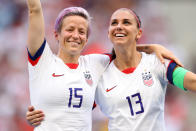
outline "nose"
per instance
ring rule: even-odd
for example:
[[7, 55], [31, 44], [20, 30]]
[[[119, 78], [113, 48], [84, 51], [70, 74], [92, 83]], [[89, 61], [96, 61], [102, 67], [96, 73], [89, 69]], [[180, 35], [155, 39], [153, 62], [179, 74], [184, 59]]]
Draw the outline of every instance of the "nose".
[[117, 31], [123, 30], [122, 29], [122, 25], [123, 24], [119, 23], [118, 24], [116, 27]]
[[72, 36], [74, 39], [78, 39], [79, 37], [79, 32], [75, 30], [72, 35]]

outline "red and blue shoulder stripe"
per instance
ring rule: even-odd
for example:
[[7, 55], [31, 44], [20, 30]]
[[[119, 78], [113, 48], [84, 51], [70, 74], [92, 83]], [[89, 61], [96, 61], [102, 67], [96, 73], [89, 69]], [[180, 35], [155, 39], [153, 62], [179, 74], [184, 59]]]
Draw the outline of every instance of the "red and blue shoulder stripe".
[[174, 85], [173, 80], [173, 72], [176, 67], [177, 67], [177, 64], [172, 60], [171, 60], [168, 66], [167, 71], [167, 75], [166, 73], [168, 81], [173, 85]]
[[46, 44], [46, 40], [45, 39], [41, 46], [37, 51], [35, 55], [33, 56], [31, 55], [28, 49], [27, 47], [28, 57], [28, 61], [33, 65], [31, 66], [35, 66], [38, 62], [44, 50]]

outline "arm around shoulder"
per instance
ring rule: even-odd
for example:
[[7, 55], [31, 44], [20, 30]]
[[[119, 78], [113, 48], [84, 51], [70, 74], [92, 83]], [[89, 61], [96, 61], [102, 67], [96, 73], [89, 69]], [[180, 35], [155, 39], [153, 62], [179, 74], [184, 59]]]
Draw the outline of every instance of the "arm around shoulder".
[[183, 66], [181, 62], [179, 61], [177, 57], [174, 56], [174, 54], [163, 46], [159, 44], [139, 44], [141, 45], [137, 45], [137, 50], [141, 52], [142, 50], [142, 52], [146, 52], [146, 53], [150, 54], [154, 52], [161, 62], [164, 64], [165, 62], [164, 58], [174, 60], [178, 65]]

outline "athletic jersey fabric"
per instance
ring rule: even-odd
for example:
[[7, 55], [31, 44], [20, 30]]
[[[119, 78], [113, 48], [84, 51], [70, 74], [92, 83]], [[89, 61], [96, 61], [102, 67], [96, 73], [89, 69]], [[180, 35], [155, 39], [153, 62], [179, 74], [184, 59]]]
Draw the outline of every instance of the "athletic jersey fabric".
[[136, 68], [133, 73], [126, 74], [122, 72], [114, 65], [113, 60], [111, 63], [103, 74], [98, 85], [96, 92], [95, 98], [96, 102], [100, 107], [101, 111], [109, 118], [109, 123], [108, 127], [109, 131], [165, 131], [164, 114], [164, 106], [166, 89], [168, 81], [166, 73], [171, 72], [173, 68], [168, 68], [170, 61], [165, 59], [166, 63], [163, 65], [155, 55], [149, 55], [142, 52], [142, 58], [139, 64]]
[[106, 67], [110, 60], [110, 58], [106, 55], [101, 55], [95, 54], [83, 56], [80, 56], [78, 62], [80, 63], [76, 69], [70, 69], [60, 58], [53, 54], [46, 41], [44, 42], [33, 58], [29, 53], [29, 60], [28, 64], [29, 74], [29, 83], [31, 103], [35, 108], [43, 110], [45, 117], [41, 124], [34, 129], [34, 131], [91, 131], [92, 125], [92, 120], [91, 116], [94, 100], [95, 90], [99, 79]]

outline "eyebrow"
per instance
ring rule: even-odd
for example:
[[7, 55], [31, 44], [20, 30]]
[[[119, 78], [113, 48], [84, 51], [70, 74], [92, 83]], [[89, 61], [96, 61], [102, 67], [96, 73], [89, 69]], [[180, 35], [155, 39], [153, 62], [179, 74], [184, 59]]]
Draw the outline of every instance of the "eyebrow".
[[[122, 19], [128, 21], [134, 21], [131, 19]], [[117, 21], [117, 19], [113, 19], [110, 21]]]
[[117, 19], [111, 19], [111, 21], [117, 21]]
[[124, 19], [122, 20], [133, 21], [130, 19]]

